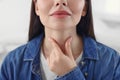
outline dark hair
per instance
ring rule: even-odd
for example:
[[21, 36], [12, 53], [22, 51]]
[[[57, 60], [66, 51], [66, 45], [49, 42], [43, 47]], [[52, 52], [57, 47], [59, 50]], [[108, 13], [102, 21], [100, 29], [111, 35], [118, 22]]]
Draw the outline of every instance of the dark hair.
[[[94, 40], [95, 38], [93, 26], [93, 24], [92, 11], [91, 0], [86, 0], [87, 4], [87, 12], [85, 16], [81, 18], [80, 22], [78, 24], [76, 30], [77, 28], [77, 34], [79, 35], [83, 35], [92, 37]], [[30, 19], [29, 32], [29, 36], [28, 41], [32, 40], [34, 38], [42, 33], [44, 33], [44, 27], [41, 22], [38, 16], [36, 15], [35, 10], [35, 5], [33, 0], [32, 0], [31, 9]]]

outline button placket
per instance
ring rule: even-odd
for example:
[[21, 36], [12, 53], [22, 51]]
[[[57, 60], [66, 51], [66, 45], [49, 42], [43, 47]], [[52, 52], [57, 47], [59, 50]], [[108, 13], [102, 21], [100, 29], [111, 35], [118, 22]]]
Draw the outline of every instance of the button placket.
[[86, 79], [88, 77], [87, 66], [87, 62], [83, 60], [83, 61], [80, 62], [81, 67], [83, 74], [85, 77]]

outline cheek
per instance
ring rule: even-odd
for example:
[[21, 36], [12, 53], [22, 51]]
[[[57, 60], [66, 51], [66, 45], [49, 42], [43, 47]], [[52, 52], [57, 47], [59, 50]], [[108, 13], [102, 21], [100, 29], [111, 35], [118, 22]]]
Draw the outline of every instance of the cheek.
[[72, 0], [70, 1], [72, 2], [68, 4], [70, 4], [70, 8], [72, 12], [73, 16], [72, 16], [74, 19], [75, 23], [78, 23], [80, 21], [82, 14], [82, 13], [84, 6], [85, 2], [84, 4], [84, 0], [77, 0], [73, 2], [72, 1]]
[[73, 2], [74, 1], [70, 0], [72, 1], [69, 3], [71, 11], [74, 13], [72, 14], [81, 14], [83, 10], [85, 3], [85, 1], [83, 0], [77, 0]]
[[39, 5], [40, 7], [38, 8], [44, 8], [48, 6], [54, 2], [51, 0], [37, 0], [38, 7]]
[[41, 15], [39, 16], [46, 14], [44, 15], [48, 14], [50, 9], [51, 9], [53, 3], [52, 0], [38, 0], [37, 4], [38, 6], [39, 12]]
[[38, 0], [37, 4], [38, 6], [39, 14], [40, 20], [43, 24], [44, 26], [44, 22], [45, 23], [47, 18], [49, 14], [49, 12], [53, 4], [52, 0]]

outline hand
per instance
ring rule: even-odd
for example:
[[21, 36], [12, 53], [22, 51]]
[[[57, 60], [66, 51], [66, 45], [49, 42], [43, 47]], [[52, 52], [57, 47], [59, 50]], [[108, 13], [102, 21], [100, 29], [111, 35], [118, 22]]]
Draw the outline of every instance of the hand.
[[50, 53], [50, 55], [47, 59], [47, 60], [49, 67], [51, 70], [52, 71], [58, 75], [59, 76], [63, 75], [67, 73], [73, 69], [77, 66], [72, 54], [71, 45], [72, 38], [71, 37], [66, 41], [64, 47], [65, 45], [65, 52], [63, 53], [62, 49], [60, 47], [56, 42], [54, 39], [50, 38], [49, 41], [51, 42], [53, 49], [52, 48], [52, 53]]

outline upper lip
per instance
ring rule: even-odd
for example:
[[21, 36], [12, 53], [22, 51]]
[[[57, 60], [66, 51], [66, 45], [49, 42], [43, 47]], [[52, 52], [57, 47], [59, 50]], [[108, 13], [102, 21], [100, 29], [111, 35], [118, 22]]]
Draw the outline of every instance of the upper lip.
[[51, 14], [51, 16], [54, 15], [70, 15], [70, 13], [64, 10], [60, 11], [56, 11]]

